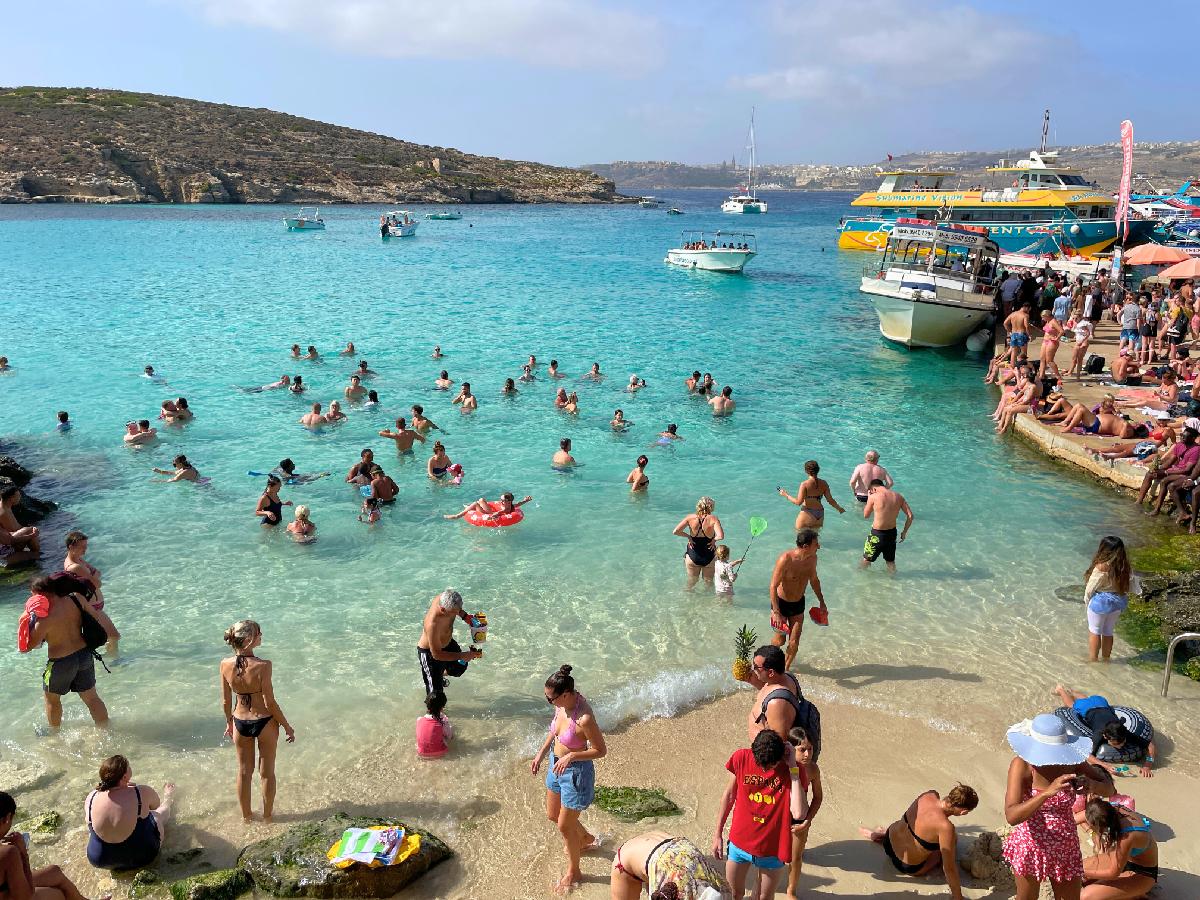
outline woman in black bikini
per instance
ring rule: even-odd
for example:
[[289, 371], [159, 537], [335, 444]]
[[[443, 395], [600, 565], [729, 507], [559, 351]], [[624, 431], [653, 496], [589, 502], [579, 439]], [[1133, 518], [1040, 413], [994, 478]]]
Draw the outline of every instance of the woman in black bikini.
[[224, 640], [235, 650], [236, 656], [222, 661], [220, 667], [223, 696], [223, 707], [227, 723], [225, 735], [232, 738], [238, 759], [237, 793], [244, 821], [252, 821], [251, 800], [251, 781], [255, 768], [256, 741], [263, 800], [263, 821], [271, 822], [276, 789], [275, 760], [280, 726], [284, 730], [287, 742], [294, 742], [295, 734], [273, 694], [271, 661], [255, 657], [253, 650], [262, 643], [261, 629], [257, 623], [244, 619], [225, 631]]
[[696, 512], [685, 517], [673, 530], [672, 535], [688, 537], [688, 543], [684, 558], [687, 575], [687, 590], [692, 590], [699, 578], [703, 577], [710, 587], [713, 585], [715, 566], [715, 545], [724, 538], [723, 528], [719, 520], [713, 513], [715, 502], [712, 498], [705, 496], [700, 498], [696, 505]]
[[956, 829], [949, 817], [966, 815], [978, 805], [978, 796], [970, 786], [957, 784], [944, 799], [934, 790], [925, 791], [913, 801], [901, 818], [888, 827], [874, 830], [860, 829], [860, 833], [883, 846], [885, 852], [897, 870], [905, 875], [923, 876], [941, 864], [953, 897], [962, 897], [955, 852], [956, 842]]

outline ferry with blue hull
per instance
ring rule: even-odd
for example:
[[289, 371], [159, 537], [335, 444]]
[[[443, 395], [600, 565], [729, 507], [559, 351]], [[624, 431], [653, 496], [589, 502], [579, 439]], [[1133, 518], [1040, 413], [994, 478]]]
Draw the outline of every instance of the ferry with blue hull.
[[[949, 178], [961, 176], [955, 172], [902, 170], [883, 173], [879, 189], [862, 193], [851, 205], [862, 209], [863, 215], [845, 217], [839, 225], [838, 246], [843, 249], [883, 250], [897, 218], [912, 217], [983, 227], [1004, 253], [1076, 255], [1090, 257], [1107, 250], [1116, 242], [1115, 199], [1101, 192], [1072, 169], [1058, 164], [1057, 153], [1032, 151], [1028, 158], [1011, 162], [1004, 160], [987, 171], [1008, 183], [1002, 188], [973, 187], [967, 190], [949, 190], [944, 185]], [[1130, 219], [1128, 245], [1148, 241], [1156, 222]]]

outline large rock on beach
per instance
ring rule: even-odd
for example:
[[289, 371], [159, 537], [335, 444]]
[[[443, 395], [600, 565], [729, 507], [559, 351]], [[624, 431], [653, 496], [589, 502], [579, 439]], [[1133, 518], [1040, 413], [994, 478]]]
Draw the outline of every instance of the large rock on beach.
[[964, 840], [958, 857], [962, 868], [978, 885], [1004, 890], [1015, 888], [1015, 881], [1011, 871], [1002, 858], [1003, 838], [1001, 834], [991, 831], [984, 831], [972, 840]]
[[253, 883], [246, 871], [240, 868], [233, 868], [198, 874], [169, 884], [169, 892], [172, 900], [231, 900], [254, 889]]
[[[240, 854], [238, 864], [252, 879], [257, 890], [281, 897], [348, 898], [380, 898], [392, 896], [452, 855], [451, 849], [441, 840], [424, 829], [387, 818], [365, 818], [338, 814], [319, 821], [295, 826], [280, 835], [247, 846]], [[345, 869], [334, 868], [328, 862], [326, 853], [348, 827], [364, 828], [382, 824], [398, 825], [421, 836], [421, 849], [404, 861], [392, 866], [372, 868], [357, 864]]]

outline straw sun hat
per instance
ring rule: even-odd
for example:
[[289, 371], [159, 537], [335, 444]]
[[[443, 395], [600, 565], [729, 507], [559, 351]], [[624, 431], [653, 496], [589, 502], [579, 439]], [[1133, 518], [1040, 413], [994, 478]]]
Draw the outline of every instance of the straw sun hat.
[[1073, 765], [1085, 762], [1091, 750], [1091, 739], [1067, 732], [1064, 722], [1054, 714], [1039, 714], [1031, 720], [1026, 720], [1010, 727], [1006, 736], [1011, 748], [1022, 759], [1034, 766]]

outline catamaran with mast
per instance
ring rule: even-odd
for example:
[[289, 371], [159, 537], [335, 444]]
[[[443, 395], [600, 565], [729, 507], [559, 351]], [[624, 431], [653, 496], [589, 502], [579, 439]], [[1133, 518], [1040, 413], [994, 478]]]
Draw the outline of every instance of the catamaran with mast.
[[752, 109], [749, 131], [749, 158], [747, 174], [747, 180], [744, 193], [731, 196], [721, 204], [721, 208], [724, 213], [745, 214], [765, 214], [767, 210], [767, 202], [757, 197], [754, 173], [756, 158], [754, 123], [754, 109]]

